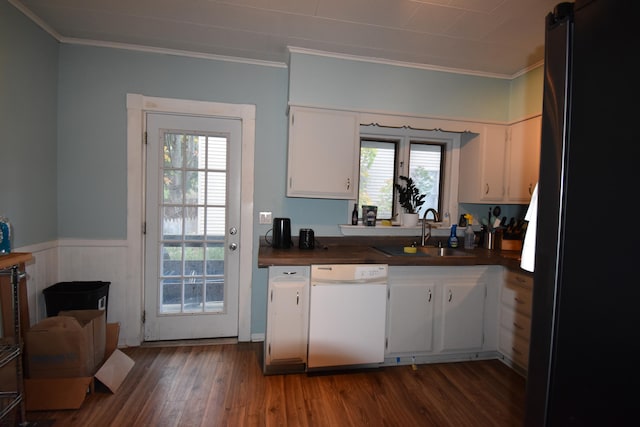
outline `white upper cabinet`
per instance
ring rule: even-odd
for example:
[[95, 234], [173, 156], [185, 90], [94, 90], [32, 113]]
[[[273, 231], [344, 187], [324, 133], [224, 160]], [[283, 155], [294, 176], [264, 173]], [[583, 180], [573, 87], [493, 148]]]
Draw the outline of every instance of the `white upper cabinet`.
[[459, 187], [458, 201], [469, 203], [489, 203], [503, 200], [505, 192], [505, 178], [504, 171], [506, 148], [507, 127], [500, 125], [484, 125], [482, 133], [474, 138], [462, 144], [460, 158]]
[[287, 196], [292, 197], [326, 198], [333, 199], [356, 199], [358, 186], [357, 177], [359, 158], [359, 117], [357, 113], [341, 111], [291, 106], [289, 117], [289, 136], [287, 182]]
[[541, 115], [515, 124], [510, 127], [510, 138], [508, 146], [507, 179], [507, 192], [506, 197], [509, 202], [525, 204], [529, 204], [535, 185], [538, 182], [540, 154], [541, 132]]
[[528, 204], [538, 178], [541, 118], [538, 116], [509, 126], [493, 125], [484, 125], [482, 134], [462, 144], [460, 158], [459, 203], [491, 203], [496, 202], [522, 204]]

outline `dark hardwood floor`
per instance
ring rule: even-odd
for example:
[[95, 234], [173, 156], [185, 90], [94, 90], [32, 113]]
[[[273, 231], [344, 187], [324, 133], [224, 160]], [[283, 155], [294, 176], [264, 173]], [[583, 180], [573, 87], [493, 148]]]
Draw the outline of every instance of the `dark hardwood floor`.
[[27, 412], [28, 422], [43, 426], [45, 420], [54, 420], [53, 427], [80, 426], [270, 426], [475, 426], [520, 426], [524, 417], [525, 379], [498, 360], [418, 365], [415, 370], [410, 366], [388, 367], [336, 373], [272, 375], [262, 375], [262, 343], [241, 343], [235, 344], [158, 347], [136, 347], [123, 349], [136, 363], [119, 390], [114, 395], [98, 386], [95, 393], [89, 395], [79, 410]]

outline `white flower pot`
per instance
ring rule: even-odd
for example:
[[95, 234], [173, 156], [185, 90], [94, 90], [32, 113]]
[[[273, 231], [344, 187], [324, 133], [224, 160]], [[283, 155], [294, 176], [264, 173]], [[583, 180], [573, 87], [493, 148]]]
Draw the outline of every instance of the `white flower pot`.
[[414, 227], [418, 225], [419, 215], [416, 213], [403, 213], [402, 220], [402, 226], [407, 227]]

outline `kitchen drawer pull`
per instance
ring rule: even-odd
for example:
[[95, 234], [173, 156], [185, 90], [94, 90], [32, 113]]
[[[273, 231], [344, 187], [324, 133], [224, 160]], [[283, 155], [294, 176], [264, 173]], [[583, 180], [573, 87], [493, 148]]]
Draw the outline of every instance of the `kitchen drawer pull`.
[[518, 323], [514, 322], [513, 321], [513, 326], [518, 329], [520, 330], [524, 330], [524, 327], [520, 326]]
[[512, 348], [513, 353], [519, 354], [519, 355], [523, 353], [516, 348], [512, 346], [511, 348]]
[[517, 297], [514, 297], [514, 301], [519, 304], [524, 304], [524, 301], [523, 301]]

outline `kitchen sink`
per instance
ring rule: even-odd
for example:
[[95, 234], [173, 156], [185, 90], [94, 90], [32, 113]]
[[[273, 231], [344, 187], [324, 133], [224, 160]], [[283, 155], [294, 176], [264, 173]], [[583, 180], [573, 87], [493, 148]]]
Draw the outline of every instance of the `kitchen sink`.
[[374, 246], [375, 249], [391, 256], [422, 256], [445, 257], [471, 257], [475, 255], [473, 253], [458, 249], [444, 247], [444, 248], [429, 246], [420, 246], [416, 247], [416, 253], [404, 253], [404, 246]]

